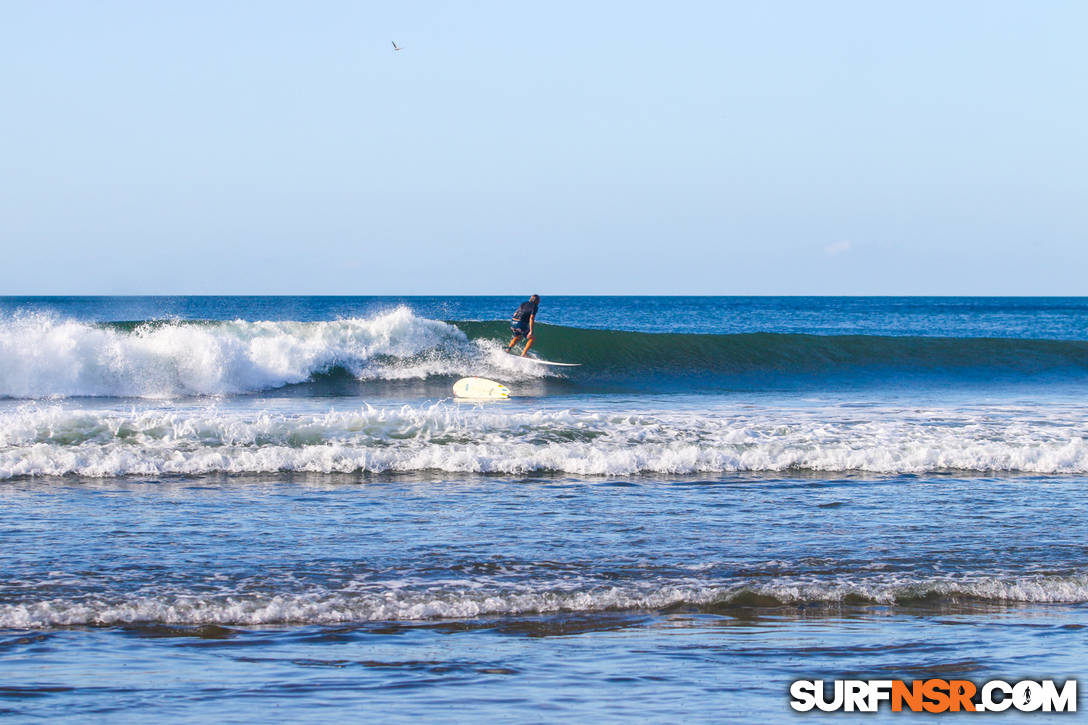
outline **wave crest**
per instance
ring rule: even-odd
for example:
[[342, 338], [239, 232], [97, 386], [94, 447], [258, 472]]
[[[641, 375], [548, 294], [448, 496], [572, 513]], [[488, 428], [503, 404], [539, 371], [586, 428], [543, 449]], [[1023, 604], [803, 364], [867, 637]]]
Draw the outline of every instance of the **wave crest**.
[[1088, 341], [964, 338], [851, 336], [757, 333], [724, 335], [656, 333], [581, 329], [541, 324], [535, 350], [547, 360], [582, 362], [581, 368], [549, 369], [501, 352], [510, 330], [501, 322], [445, 322], [420, 317], [403, 307], [370, 317], [314, 322], [282, 321], [165, 321], [93, 324], [33, 313], [0, 319], [0, 397], [34, 399], [60, 396], [123, 397], [167, 397], [253, 393], [301, 383], [317, 383], [320, 392], [340, 390], [322, 379], [340, 373], [355, 381], [398, 381], [440, 378], [432, 393], [459, 376], [481, 375], [511, 382], [558, 376], [583, 389], [658, 391], [714, 389], [756, 390], [865, 384], [902, 385], [926, 381], [980, 381], [988, 384], [1026, 380], [1088, 380]]
[[62, 396], [163, 397], [249, 393], [305, 382], [325, 373], [343, 370], [356, 379], [421, 379], [429, 376], [470, 374], [482, 364], [505, 365], [508, 371], [516, 361], [503, 361], [497, 344], [472, 343], [461, 329], [444, 322], [422, 318], [403, 307], [370, 318], [315, 322], [274, 321], [190, 322], [177, 321], [98, 325], [44, 315], [22, 315], [0, 321], [0, 398], [41, 398]]

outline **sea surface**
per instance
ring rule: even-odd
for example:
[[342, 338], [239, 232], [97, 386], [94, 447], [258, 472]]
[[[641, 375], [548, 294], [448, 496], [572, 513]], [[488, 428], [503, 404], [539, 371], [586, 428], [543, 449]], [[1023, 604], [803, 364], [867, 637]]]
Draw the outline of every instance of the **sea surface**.
[[[1088, 669], [1088, 298], [545, 297], [540, 306], [534, 355], [582, 366], [551, 369], [503, 352], [515, 297], [246, 297], [0, 298], [0, 715], [9, 721], [228, 722], [369, 719], [382, 722], [771, 722], [796, 719], [852, 721], [850, 715], [793, 714], [787, 692], [793, 679], [1083, 678]], [[450, 385], [468, 374], [506, 383], [515, 397], [488, 403], [455, 401]], [[1073, 721], [1075, 716], [1005, 713], [998, 720]], [[925, 720], [886, 712], [876, 720]]]

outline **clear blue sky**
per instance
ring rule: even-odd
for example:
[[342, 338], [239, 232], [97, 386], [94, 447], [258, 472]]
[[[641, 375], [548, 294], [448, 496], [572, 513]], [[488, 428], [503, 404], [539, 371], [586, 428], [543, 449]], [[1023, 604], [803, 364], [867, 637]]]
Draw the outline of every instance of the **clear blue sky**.
[[5, 1], [0, 14], [0, 215], [4, 294], [153, 293], [329, 293], [1088, 294], [1088, 3], [1082, 2], [483, 2], [61, 2]]

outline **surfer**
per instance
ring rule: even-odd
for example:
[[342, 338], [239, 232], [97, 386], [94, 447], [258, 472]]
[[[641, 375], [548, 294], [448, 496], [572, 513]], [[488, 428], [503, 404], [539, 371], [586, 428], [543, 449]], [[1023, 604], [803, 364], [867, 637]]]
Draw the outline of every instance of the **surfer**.
[[510, 352], [519, 339], [524, 337], [526, 341], [520, 356], [526, 356], [534, 340], [533, 332], [535, 319], [540, 299], [537, 294], [533, 294], [528, 301], [521, 303], [513, 315], [511, 325], [513, 337], [505, 351]]

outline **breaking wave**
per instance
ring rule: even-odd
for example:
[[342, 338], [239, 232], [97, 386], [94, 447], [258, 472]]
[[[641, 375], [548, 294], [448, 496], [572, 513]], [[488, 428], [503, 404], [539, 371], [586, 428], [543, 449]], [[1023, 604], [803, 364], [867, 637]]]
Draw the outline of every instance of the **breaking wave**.
[[1009, 579], [973, 575], [914, 579], [876, 578], [868, 580], [819, 581], [784, 578], [758, 582], [650, 581], [611, 584], [596, 582], [538, 581], [513, 588], [468, 583], [418, 588], [358, 582], [336, 589], [317, 587], [301, 592], [167, 592], [133, 596], [104, 593], [79, 596], [0, 603], [0, 628], [42, 628], [60, 626], [109, 626], [140, 623], [199, 625], [337, 624], [349, 622], [447, 620], [497, 616], [661, 610], [684, 607], [708, 611], [736, 608], [801, 606], [832, 607], [847, 605], [924, 606], [928, 607], [1033, 604], [1077, 604], [1088, 602], [1088, 578], [1081, 576], [1026, 576]]
[[481, 369], [511, 371], [523, 377], [541, 374], [531, 364], [503, 355], [498, 343], [473, 342], [456, 326], [415, 316], [405, 307], [370, 318], [315, 322], [270, 321], [192, 322], [175, 321], [120, 324], [92, 324], [42, 315], [22, 315], [0, 321], [0, 397], [41, 398], [66, 396], [155, 398], [200, 395], [226, 395], [271, 390], [339, 373], [360, 380], [398, 380], [479, 374]]
[[646, 473], [685, 474], [757, 471], [854, 471], [887, 474], [953, 471], [1063, 474], [1088, 472], [1088, 422], [1076, 406], [987, 406], [975, 408], [867, 407], [862, 417], [851, 406], [799, 408], [746, 406], [742, 411], [613, 413], [571, 410], [524, 412], [443, 402], [432, 404], [360, 408], [316, 414], [223, 410], [218, 407], [138, 410], [82, 409], [53, 404], [28, 403], [0, 414], [0, 479], [72, 475], [96, 477], [288, 472], [346, 473], [445, 472], [511, 474], [558, 473], [610, 476]]
[[540, 325], [536, 351], [546, 359], [583, 363], [581, 367], [555, 371], [502, 353], [509, 331], [503, 322], [446, 322], [419, 317], [403, 307], [370, 317], [313, 322], [281, 321], [159, 321], [93, 324], [44, 314], [22, 314], [0, 319], [0, 397], [28, 399], [55, 397], [164, 397], [232, 395], [272, 390], [299, 384], [317, 385], [315, 393], [334, 392], [342, 381], [436, 381], [435, 391], [454, 378], [469, 375], [495, 377], [506, 383], [555, 377], [586, 391], [614, 386], [642, 391], [697, 390], [703, 388], [770, 389], [841, 384], [915, 384], [918, 380], [1004, 382], [1023, 380], [1088, 380], [1088, 341], [919, 337], [835, 336], [760, 333], [725, 335], [647, 333]]

